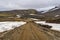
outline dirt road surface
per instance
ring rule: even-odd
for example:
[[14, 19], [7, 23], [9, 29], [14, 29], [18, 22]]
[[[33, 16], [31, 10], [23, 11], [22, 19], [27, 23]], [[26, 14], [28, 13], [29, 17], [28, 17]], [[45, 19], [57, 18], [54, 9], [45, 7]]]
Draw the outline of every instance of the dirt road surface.
[[[54, 35], [54, 32], [50, 30], [49, 32], [49, 28], [47, 32], [47, 29], [45, 29], [41, 27], [35, 23], [31, 22], [29, 22], [24, 25], [20, 27], [16, 28], [15, 29], [8, 32], [9, 33], [4, 34], [4, 36], [0, 38], [0, 40], [60, 40], [60, 36], [57, 37], [55, 33]], [[60, 34], [60, 33], [59, 32], [59, 34]], [[58, 35], [58, 34], [57, 33], [57, 35]]]

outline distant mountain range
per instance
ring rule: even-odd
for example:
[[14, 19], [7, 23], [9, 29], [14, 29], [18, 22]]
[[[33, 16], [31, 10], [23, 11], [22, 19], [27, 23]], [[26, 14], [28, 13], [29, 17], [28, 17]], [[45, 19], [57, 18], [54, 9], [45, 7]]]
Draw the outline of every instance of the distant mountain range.
[[0, 11], [0, 14], [9, 14], [18, 15], [22, 16], [20, 15], [24, 15], [24, 17], [27, 16], [28, 18], [29, 15], [33, 15], [30, 17], [34, 16], [32, 17], [38, 17], [36, 16], [41, 17], [60, 17], [60, 8], [58, 7], [54, 7], [56, 8], [53, 8], [47, 11], [38, 11], [34, 9], [22, 10], [17, 10], [5, 11]]
[[8, 14], [19, 15], [23, 15], [32, 14], [36, 14], [37, 12], [37, 11], [33, 9], [29, 9], [27, 10], [16, 10], [4, 11], [0, 11], [0, 14]]

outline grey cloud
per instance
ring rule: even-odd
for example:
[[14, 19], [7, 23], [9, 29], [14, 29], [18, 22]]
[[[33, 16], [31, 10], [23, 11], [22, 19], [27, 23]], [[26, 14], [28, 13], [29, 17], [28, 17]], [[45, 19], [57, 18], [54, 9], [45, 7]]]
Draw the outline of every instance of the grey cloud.
[[60, 5], [60, 0], [0, 0], [0, 11], [2, 9], [6, 10], [4, 9], [18, 9], [31, 8], [38, 9], [42, 8], [40, 9], [45, 8], [44, 10], [47, 9], [45, 10], [49, 9], [54, 6], [59, 5]]

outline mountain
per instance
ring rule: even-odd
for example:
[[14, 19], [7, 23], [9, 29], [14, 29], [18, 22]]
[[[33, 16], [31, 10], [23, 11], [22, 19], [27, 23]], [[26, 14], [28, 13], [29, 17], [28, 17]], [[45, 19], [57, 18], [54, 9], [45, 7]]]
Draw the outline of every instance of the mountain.
[[37, 11], [34, 9], [28, 9], [26, 10], [16, 10], [4, 11], [0, 11], [0, 13], [9, 13], [7, 14], [11, 13], [14, 14], [12, 13], [17, 14], [22, 14], [27, 13], [25, 14], [29, 13], [27, 14], [34, 13]]
[[4, 11], [0, 11], [0, 18], [4, 17], [2, 18], [9, 17], [16, 17], [17, 15], [20, 16], [28, 15], [33, 14], [33, 15], [37, 13], [38, 12], [34, 9], [29, 9], [25, 10], [16, 10]]
[[49, 10], [49, 11], [43, 14], [45, 17], [58, 17], [59, 16], [60, 18], [60, 8], [56, 7]]
[[18, 16], [22, 18], [39, 18], [39, 19], [44, 17], [45, 16], [41, 15], [42, 13], [34, 9], [28, 9], [26, 10], [17, 10], [5, 11], [0, 11], [0, 18], [16, 18]]

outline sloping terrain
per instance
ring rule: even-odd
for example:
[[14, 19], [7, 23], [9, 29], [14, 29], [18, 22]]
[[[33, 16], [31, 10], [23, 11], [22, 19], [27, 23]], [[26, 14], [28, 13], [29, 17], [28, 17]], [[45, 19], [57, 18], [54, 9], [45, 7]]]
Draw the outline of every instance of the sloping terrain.
[[3, 16], [2, 14], [7, 14], [16, 15], [20, 14], [18, 15], [30, 14], [36, 14], [38, 12], [34, 9], [28, 9], [26, 10], [16, 10], [4, 11], [0, 11], [0, 14]]
[[[52, 9], [42, 15], [45, 15], [47, 17], [54, 17], [59, 16], [60, 18], [60, 8], [56, 9], [55, 7], [54, 9]], [[54, 10], [55, 9], [57, 10]]]
[[35, 23], [30, 21], [31, 22], [28, 22], [24, 25], [20, 27], [15, 28], [15, 29], [8, 32], [2, 36], [0, 36], [0, 40], [60, 40], [60, 32], [58, 31], [53, 30], [43, 27], [40, 26]]

